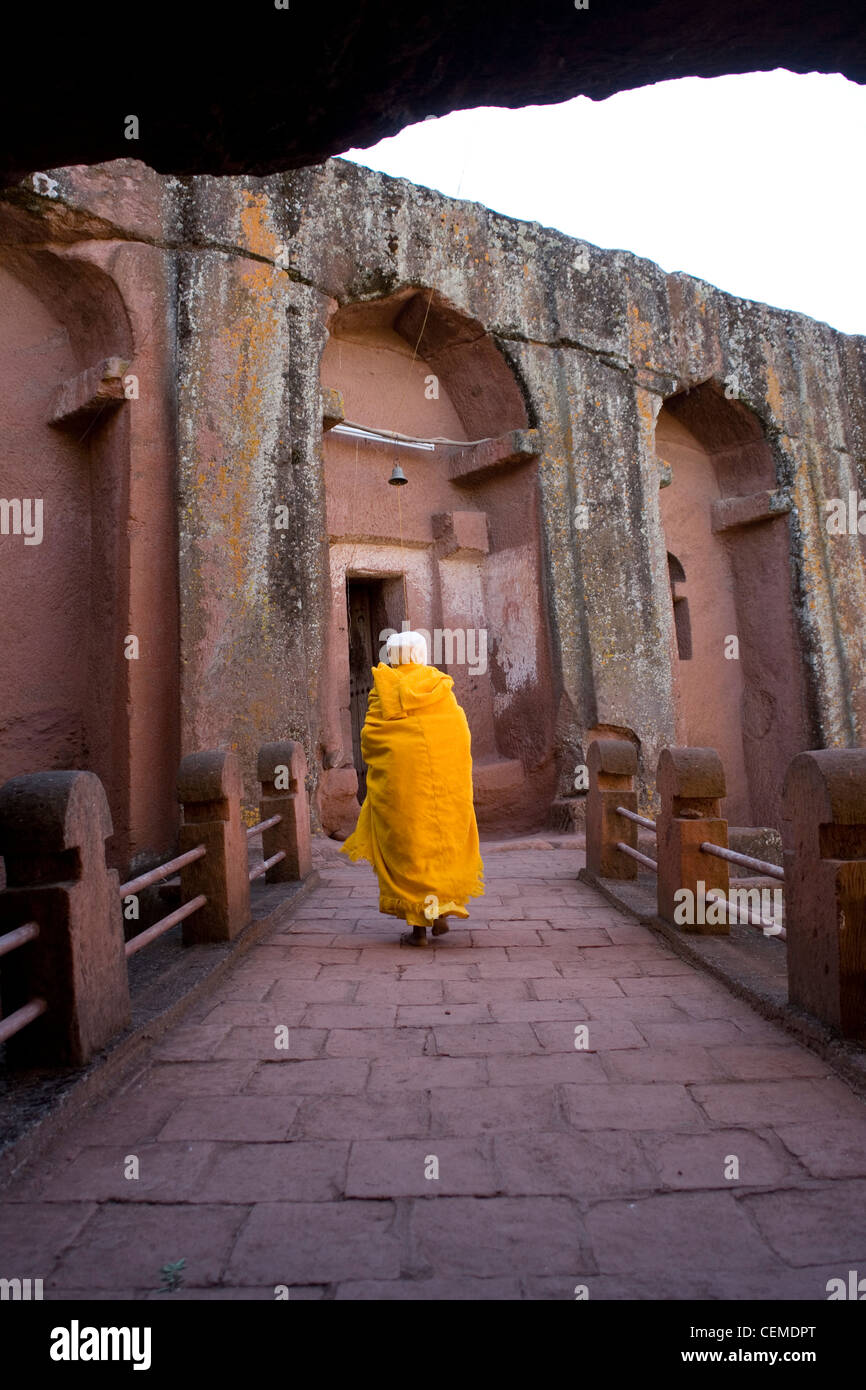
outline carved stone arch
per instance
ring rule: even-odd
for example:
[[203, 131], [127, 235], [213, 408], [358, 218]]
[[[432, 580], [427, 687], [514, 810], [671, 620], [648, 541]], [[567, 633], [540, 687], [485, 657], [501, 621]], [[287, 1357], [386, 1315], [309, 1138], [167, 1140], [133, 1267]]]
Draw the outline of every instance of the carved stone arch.
[[[383, 656], [381, 634], [406, 622], [430, 635], [430, 663], [450, 673], [472, 730], [477, 815], [483, 830], [503, 832], [546, 826], [556, 792], [555, 707], [548, 622], [544, 602], [536, 462], [542, 446], [531, 424], [525, 389], [491, 333], [429, 286], [405, 286], [385, 298], [346, 303], [333, 309], [320, 368], [325, 404], [324, 473], [331, 555], [332, 611], [328, 687], [337, 694], [323, 714], [323, 763], [319, 807], [324, 826], [341, 835], [348, 824], [344, 788], [353, 771], [363, 779], [359, 735], [372, 666]], [[395, 465], [404, 470], [408, 486], [387, 486]], [[386, 437], [377, 439], [344, 433], [346, 425]], [[329, 809], [328, 781], [334, 784], [334, 810]]]
[[106, 787], [117, 844], [124, 844], [128, 815], [128, 663], [122, 659], [129, 591], [125, 546], [128, 510], [129, 434], [122, 376], [133, 354], [131, 325], [117, 284], [103, 269], [69, 251], [16, 244], [0, 246], [0, 411], [5, 433], [3, 497], [40, 499], [44, 527], [41, 542], [25, 545], [21, 536], [0, 536], [0, 586], [8, 616], [0, 678], [0, 782], [15, 774], [46, 770], [83, 769], [97, 773]]
[[[786, 517], [792, 503], [779, 483], [776, 456], [758, 414], [738, 400], [726, 399], [722, 383], [710, 380], [665, 399], [656, 421], [656, 453], [671, 470], [671, 483], [659, 493], [667, 550], [676, 556], [688, 578], [689, 624], [694, 656], [675, 671], [682, 742], [698, 746], [716, 746], [722, 757], [728, 782], [727, 816], [734, 824], [779, 825], [781, 818], [781, 788], [785, 767], [795, 754], [813, 743], [809, 685], [793, 595], [790, 532]], [[732, 635], [738, 638], [739, 657], [726, 657]]]

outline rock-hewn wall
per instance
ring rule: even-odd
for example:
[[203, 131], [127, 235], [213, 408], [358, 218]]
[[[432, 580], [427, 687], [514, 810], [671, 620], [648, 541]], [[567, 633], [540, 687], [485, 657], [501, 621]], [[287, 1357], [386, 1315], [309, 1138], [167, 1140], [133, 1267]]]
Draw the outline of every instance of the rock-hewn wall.
[[[154, 244], [170, 256], [177, 275], [177, 454], [182, 748], [238, 744], [252, 801], [256, 743], [290, 734], [303, 739], [313, 770], [318, 755], [320, 675], [330, 599], [322, 474], [319, 366], [329, 313], [338, 305], [385, 296], [407, 285], [428, 288], [491, 333], [519, 379], [531, 422], [543, 439], [538, 481], [562, 758], [580, 760], [589, 732], [605, 727], [639, 739], [645, 788], [650, 793], [658, 749], [675, 738], [669, 592], [653, 426], [664, 398], [711, 379], [756, 414], [773, 454], [779, 487], [789, 494], [790, 573], [820, 744], [851, 744], [866, 741], [863, 620], [866, 578], [861, 538], [827, 534], [824, 500], [866, 490], [866, 339], [848, 337], [802, 316], [747, 302], [623, 252], [609, 251], [339, 161], [270, 178], [161, 178], [125, 160], [99, 169], [53, 170], [68, 237], [122, 240], [141, 243], [143, 274]], [[57, 220], [57, 203], [15, 192], [21, 218]], [[279, 506], [289, 507], [290, 530], [274, 528]], [[579, 503], [589, 508], [588, 529], [575, 525]]]

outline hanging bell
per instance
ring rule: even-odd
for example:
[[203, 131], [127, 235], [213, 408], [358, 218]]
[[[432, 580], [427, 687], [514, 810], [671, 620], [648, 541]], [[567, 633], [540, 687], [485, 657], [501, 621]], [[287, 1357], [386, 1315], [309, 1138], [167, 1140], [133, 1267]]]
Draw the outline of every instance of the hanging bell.
[[389, 479], [389, 485], [398, 486], [405, 485], [408, 481], [400, 465], [395, 464], [393, 468], [392, 473]]

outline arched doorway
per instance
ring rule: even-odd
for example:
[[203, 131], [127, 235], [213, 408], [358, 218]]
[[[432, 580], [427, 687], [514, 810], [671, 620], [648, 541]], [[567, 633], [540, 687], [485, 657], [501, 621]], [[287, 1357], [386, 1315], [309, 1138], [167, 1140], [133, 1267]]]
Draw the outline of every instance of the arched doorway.
[[[0, 782], [20, 773], [79, 768], [97, 772], [106, 787], [115, 832], [108, 850], [114, 862], [124, 864], [128, 855], [129, 785], [128, 663], [124, 658], [129, 589], [123, 557], [128, 493], [128, 428], [123, 406], [122, 368], [132, 355], [129, 323], [116, 285], [99, 267], [49, 253], [5, 247], [0, 255], [0, 414], [5, 432], [0, 511], [0, 579], [4, 616], [3, 657], [0, 668]], [[25, 521], [39, 517], [39, 534], [25, 535]]]
[[[452, 675], [472, 731], [477, 815], [483, 830], [503, 832], [544, 826], [554, 792], [553, 733], [549, 638], [543, 600], [535, 462], [538, 444], [517, 379], [490, 335], [430, 291], [411, 288], [384, 299], [334, 310], [321, 366], [321, 385], [339, 402], [325, 435], [324, 456], [332, 593], [332, 621], [328, 662], [330, 699], [322, 739], [324, 768], [353, 768], [363, 780], [358, 734], [370, 683], [370, 665], [383, 658], [386, 636], [406, 623], [429, 634], [430, 662]], [[322, 776], [321, 815], [328, 827], [328, 771]], [[388, 486], [395, 465], [406, 473], [407, 486]]]
[[710, 382], [667, 399], [658, 415], [655, 452], [671, 468], [671, 483], [660, 491], [660, 506], [667, 548], [675, 638], [673, 651], [679, 739], [686, 744], [717, 747], [725, 767], [728, 791], [724, 811], [731, 824], [781, 826], [780, 794], [786, 766], [796, 753], [814, 745], [809, 708], [809, 689], [793, 602], [787, 498], [779, 489], [773, 456], [757, 417], [740, 403], [728, 400], [716, 383]]

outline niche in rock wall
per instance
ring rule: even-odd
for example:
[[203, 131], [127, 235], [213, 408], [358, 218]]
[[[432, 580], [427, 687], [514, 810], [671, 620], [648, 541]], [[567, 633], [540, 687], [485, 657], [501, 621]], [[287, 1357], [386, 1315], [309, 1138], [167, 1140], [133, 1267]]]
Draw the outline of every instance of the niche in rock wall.
[[680, 740], [690, 745], [715, 747], [723, 758], [728, 793], [722, 810], [731, 824], [781, 826], [781, 788], [788, 763], [795, 754], [812, 745], [806, 676], [793, 603], [789, 523], [778, 489], [774, 459], [758, 418], [740, 403], [727, 400], [717, 384], [708, 382], [666, 400], [656, 423], [656, 453], [671, 469], [671, 484], [659, 494], [666, 543], [676, 645], [675, 676]]
[[[547, 619], [543, 606], [536, 466], [539, 445], [518, 380], [492, 336], [434, 292], [411, 288], [379, 301], [345, 305], [332, 314], [320, 379], [329, 404], [323, 445], [333, 604], [328, 665], [333, 693], [322, 744], [341, 767], [353, 766], [362, 780], [352, 690], [360, 683], [352, 670], [346, 599], [363, 606], [362, 580], [373, 597], [368, 613], [377, 611], [376, 585], [401, 582], [405, 623], [430, 635], [430, 661], [450, 674], [472, 731], [477, 815], [483, 829], [504, 831], [544, 826], [554, 791], [552, 678]], [[369, 645], [377, 655], [388, 629], [372, 633]], [[396, 468], [406, 477], [405, 485], [388, 485]]]

